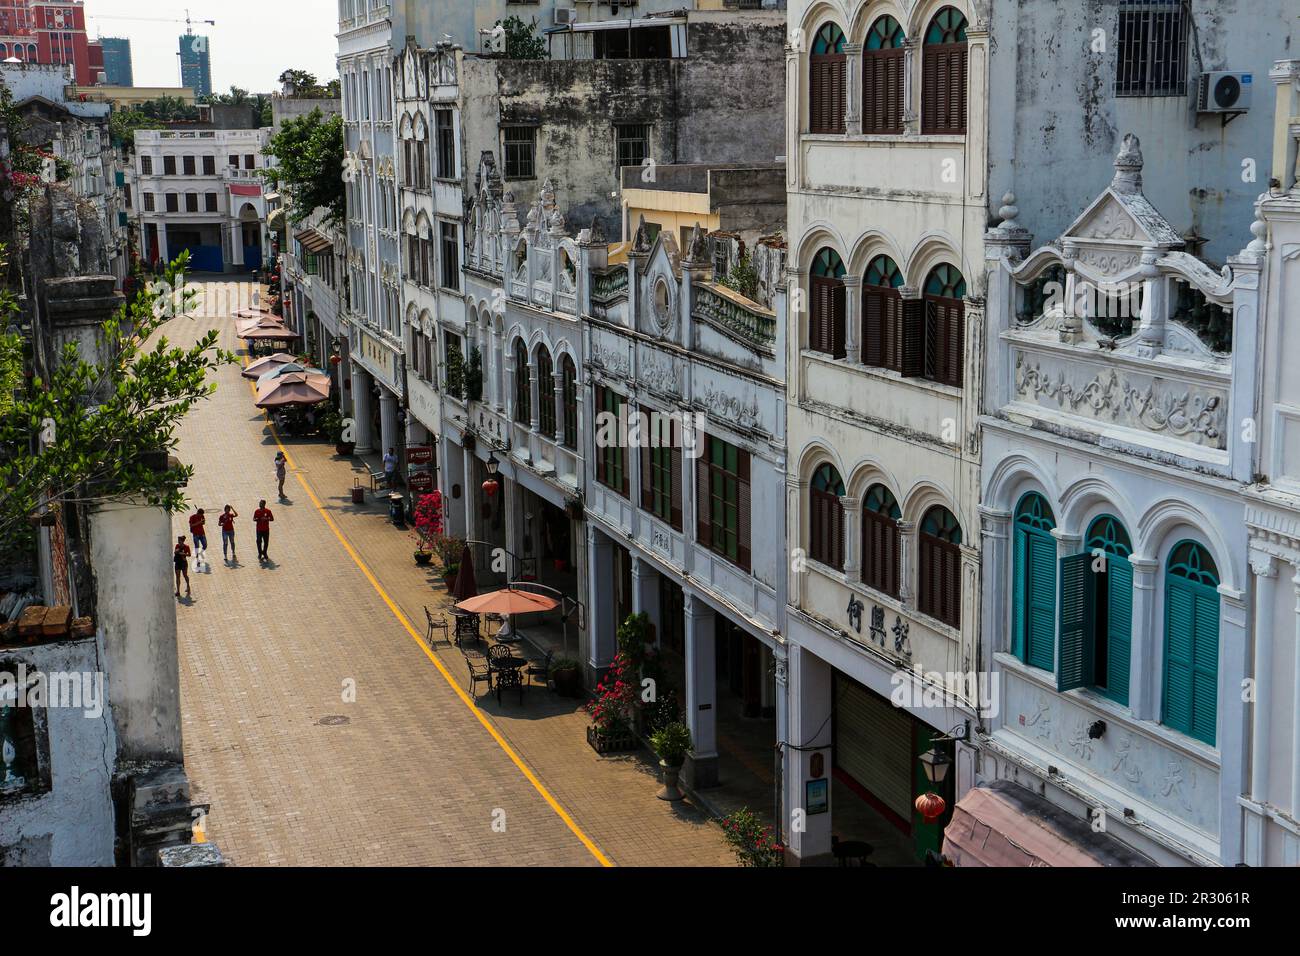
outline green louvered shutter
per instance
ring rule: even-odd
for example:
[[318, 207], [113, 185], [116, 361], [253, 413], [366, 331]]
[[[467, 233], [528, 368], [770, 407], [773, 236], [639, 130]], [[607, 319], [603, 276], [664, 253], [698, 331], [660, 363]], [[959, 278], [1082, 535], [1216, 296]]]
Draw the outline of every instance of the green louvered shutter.
[[1194, 602], [1195, 616], [1193, 635], [1192, 716], [1191, 735], [1211, 745], [1216, 745], [1219, 622], [1220, 610], [1218, 592], [1203, 586], [1197, 586]]
[[1055, 539], [1041, 533], [1030, 533], [1028, 537], [1027, 567], [1029, 584], [1027, 614], [1027, 664], [1050, 672], [1054, 665], [1054, 635], [1056, 619], [1056, 594], [1057, 548]]
[[1091, 568], [1093, 557], [1086, 552], [1061, 559], [1060, 657], [1057, 675], [1059, 692], [1093, 684], [1092, 667], [1093, 653], [1092, 638], [1095, 614], [1095, 576]]
[[1190, 736], [1192, 725], [1193, 652], [1196, 609], [1196, 597], [1192, 583], [1170, 578], [1167, 583], [1166, 598], [1164, 683], [1162, 723]]
[[1029, 536], [1025, 531], [1017, 529], [1014, 534], [1013, 629], [1012, 653], [1021, 660], [1027, 662], [1027, 646], [1026, 642], [1027, 622], [1027, 594], [1028, 590], [1027, 569], [1027, 556]]
[[1108, 645], [1106, 659], [1106, 695], [1120, 704], [1127, 705], [1129, 701], [1132, 617], [1133, 573], [1131, 563], [1114, 555], [1108, 555], [1107, 571], [1108, 603]]

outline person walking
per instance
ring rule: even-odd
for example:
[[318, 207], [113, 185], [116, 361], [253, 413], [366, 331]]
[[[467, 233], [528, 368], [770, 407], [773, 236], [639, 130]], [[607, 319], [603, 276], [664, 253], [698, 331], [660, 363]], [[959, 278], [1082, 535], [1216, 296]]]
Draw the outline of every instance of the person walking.
[[186, 543], [186, 536], [180, 535], [175, 547], [173, 556], [175, 576], [175, 596], [180, 598], [180, 584], [183, 576], [186, 586], [186, 597], [191, 596], [190, 582], [188, 574], [188, 567], [191, 550]]
[[275, 460], [275, 471], [278, 485], [279, 500], [285, 500], [284, 484], [287, 476], [287, 460], [283, 450], [277, 453]]
[[274, 519], [274, 515], [266, 506], [266, 500], [261, 500], [253, 516], [256, 532], [256, 539], [259, 561], [264, 563], [269, 561], [268, 549], [269, 543], [270, 524]]
[[394, 486], [396, 472], [397, 458], [395, 454], [395, 449], [390, 447], [387, 453], [383, 456], [383, 460], [386, 482], [386, 487], [391, 490]]
[[218, 523], [221, 529], [223, 550], [223, 559], [228, 560], [231, 556], [237, 560], [234, 522], [238, 517], [238, 513], [227, 503], [222, 514], [218, 519]]
[[190, 536], [193, 542], [196, 571], [200, 562], [207, 563], [206, 550], [208, 545], [205, 527], [205, 510], [200, 508], [189, 519]]

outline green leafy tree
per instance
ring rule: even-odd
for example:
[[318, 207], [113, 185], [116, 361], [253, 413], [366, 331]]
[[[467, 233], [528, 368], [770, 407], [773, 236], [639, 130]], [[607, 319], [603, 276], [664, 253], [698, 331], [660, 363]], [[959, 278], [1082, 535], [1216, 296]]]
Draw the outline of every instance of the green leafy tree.
[[319, 109], [314, 109], [311, 113], [285, 123], [278, 134], [272, 137], [265, 152], [278, 161], [278, 166], [262, 171], [264, 176], [272, 185], [286, 191], [292, 206], [292, 219], [295, 224], [303, 221], [318, 208], [328, 209], [330, 222], [341, 222], [345, 214], [343, 121], [341, 116], [325, 117]]
[[505, 56], [510, 59], [548, 59], [547, 41], [537, 32], [537, 21], [526, 22], [516, 14], [497, 22], [505, 28], [506, 40]]
[[[192, 478], [193, 468], [171, 460], [160, 468], [150, 459], [177, 448], [177, 428], [194, 406], [217, 388], [209, 379], [210, 372], [236, 359], [217, 346], [218, 332], [207, 331], [188, 347], [174, 347], [162, 332], [165, 323], [189, 310], [197, 294], [184, 286], [185, 254], [168, 266], [160, 282], [142, 289], [101, 327], [107, 360], [90, 362], [70, 342], [56, 358], [48, 378], [35, 377], [0, 409], [0, 479], [6, 491], [0, 498], [0, 549], [28, 544], [33, 533], [33, 519], [49, 502], [91, 505], [120, 501], [144, 501], [177, 514], [186, 504], [182, 488]], [[22, 341], [12, 322], [16, 313], [10, 302], [0, 313], [0, 356], [10, 356]]]
[[209, 94], [203, 101], [213, 105], [244, 106], [252, 104], [252, 99], [248, 91], [232, 84], [229, 93], [221, 94]]

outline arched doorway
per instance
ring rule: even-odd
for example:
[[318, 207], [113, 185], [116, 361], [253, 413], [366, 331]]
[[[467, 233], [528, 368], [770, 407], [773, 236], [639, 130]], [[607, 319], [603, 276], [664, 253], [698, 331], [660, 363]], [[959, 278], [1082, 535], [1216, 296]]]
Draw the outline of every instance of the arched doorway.
[[243, 250], [243, 262], [246, 272], [261, 268], [263, 263], [262, 240], [262, 224], [254, 204], [245, 202], [239, 212], [239, 235]]

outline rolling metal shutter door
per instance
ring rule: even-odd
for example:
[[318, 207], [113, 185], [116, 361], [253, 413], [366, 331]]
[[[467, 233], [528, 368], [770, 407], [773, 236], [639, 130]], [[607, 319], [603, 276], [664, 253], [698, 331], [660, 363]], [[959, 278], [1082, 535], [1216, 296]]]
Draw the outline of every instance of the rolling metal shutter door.
[[890, 702], [871, 693], [852, 682], [836, 677], [836, 693], [835, 764], [868, 790], [888, 808], [906, 821], [912, 819], [912, 720], [906, 712], [894, 707]]

